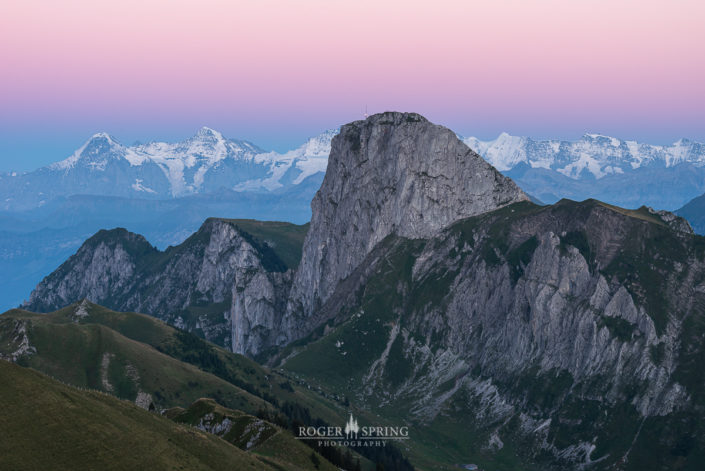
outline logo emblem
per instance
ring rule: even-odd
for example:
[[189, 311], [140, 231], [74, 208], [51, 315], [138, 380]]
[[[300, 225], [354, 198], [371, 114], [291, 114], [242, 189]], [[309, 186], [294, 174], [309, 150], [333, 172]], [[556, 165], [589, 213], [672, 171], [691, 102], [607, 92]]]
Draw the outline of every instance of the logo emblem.
[[409, 438], [409, 430], [407, 426], [360, 426], [357, 419], [351, 413], [348, 420], [343, 427], [337, 426], [300, 426], [296, 438], [302, 440], [316, 440], [319, 446], [336, 446], [355, 447], [384, 446], [389, 441], [405, 440]]

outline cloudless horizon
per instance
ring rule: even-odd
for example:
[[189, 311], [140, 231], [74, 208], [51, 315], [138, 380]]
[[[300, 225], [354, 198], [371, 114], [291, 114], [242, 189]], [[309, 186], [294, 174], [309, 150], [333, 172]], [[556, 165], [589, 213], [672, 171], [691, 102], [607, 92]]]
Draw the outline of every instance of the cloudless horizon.
[[705, 4], [699, 1], [609, 0], [463, 1], [362, 1], [315, 0], [205, 1], [128, 0], [117, 2], [10, 0], [0, 4], [0, 171], [28, 171], [67, 157], [93, 134], [104, 130], [128, 146], [135, 141], [176, 141], [192, 136], [202, 125], [211, 127], [232, 138], [248, 140], [268, 150], [290, 150], [323, 131], [363, 117], [366, 106], [369, 114], [389, 110], [414, 111], [461, 134], [488, 140], [503, 132], [540, 139], [549, 138], [575, 140], [588, 131], [653, 144], [669, 144], [683, 137], [705, 142], [705, 66], [701, 49], [705, 41]]

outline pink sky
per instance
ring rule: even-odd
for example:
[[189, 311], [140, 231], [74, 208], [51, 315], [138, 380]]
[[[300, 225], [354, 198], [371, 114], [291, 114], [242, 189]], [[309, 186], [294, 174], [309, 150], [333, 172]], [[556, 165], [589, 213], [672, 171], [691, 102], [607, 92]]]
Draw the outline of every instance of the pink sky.
[[[186, 137], [203, 124], [219, 129], [229, 136], [251, 139], [264, 147], [294, 147], [307, 136], [361, 117], [367, 104], [371, 113], [390, 109], [416, 111], [463, 134], [490, 138], [502, 131], [538, 137], [576, 138], [588, 130], [654, 142], [667, 142], [683, 136], [705, 141], [705, 1], [534, 0], [514, 1], [357, 1], [321, 0], [185, 1], [173, 0], [71, 1], [3, 0], [0, 7], [0, 170], [8, 170], [29, 135], [43, 134], [50, 143], [57, 142], [59, 155], [46, 156], [52, 162], [97, 130], [106, 130], [125, 140]], [[37, 149], [50, 150], [47, 143], [36, 142]]]

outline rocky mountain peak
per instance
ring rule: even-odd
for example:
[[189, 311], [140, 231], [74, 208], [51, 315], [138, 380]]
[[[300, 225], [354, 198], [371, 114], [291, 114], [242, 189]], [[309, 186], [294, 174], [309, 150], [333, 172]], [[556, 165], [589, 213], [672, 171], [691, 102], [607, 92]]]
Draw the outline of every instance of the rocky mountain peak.
[[304, 157], [314, 157], [327, 159], [330, 153], [331, 141], [339, 132], [339, 129], [330, 129], [317, 136], [308, 139], [306, 143], [300, 148]]
[[104, 132], [100, 132], [93, 135], [82, 147], [80, 153], [81, 157], [91, 157], [108, 155], [115, 152], [115, 151], [124, 148], [115, 138]]
[[155, 250], [153, 246], [142, 235], [131, 232], [124, 228], [118, 227], [111, 229], [102, 229], [85, 241], [83, 246], [93, 248], [101, 244], [106, 244], [111, 246], [120, 245], [136, 252], [140, 253], [146, 250]]
[[103, 142], [111, 144], [115, 144], [120, 145], [116, 139], [106, 132], [98, 132], [91, 136], [91, 138], [86, 142]]
[[694, 235], [693, 229], [688, 221], [684, 218], [677, 215], [672, 212], [663, 210], [656, 210], [650, 207], [644, 207], [650, 214], [657, 215], [667, 226], [676, 231]]
[[325, 179], [312, 204], [313, 217], [289, 305], [292, 323], [297, 313], [306, 317], [331, 295], [339, 281], [348, 276], [370, 251], [388, 235], [393, 234], [409, 238], [426, 238], [457, 220], [529, 199], [510, 179], [503, 176], [467, 146], [449, 129], [432, 123], [417, 113], [385, 112], [343, 126], [333, 140]]
[[222, 140], [224, 139], [221, 133], [209, 127], [203, 126], [198, 131], [195, 137], [197, 139], [205, 139]]
[[66, 170], [72, 168], [78, 164], [89, 167], [95, 170], [103, 170], [108, 160], [124, 158], [125, 152], [125, 148], [115, 138], [104, 132], [99, 132], [92, 136], [78, 149], [71, 156], [64, 160], [53, 164], [48, 168], [58, 170]]

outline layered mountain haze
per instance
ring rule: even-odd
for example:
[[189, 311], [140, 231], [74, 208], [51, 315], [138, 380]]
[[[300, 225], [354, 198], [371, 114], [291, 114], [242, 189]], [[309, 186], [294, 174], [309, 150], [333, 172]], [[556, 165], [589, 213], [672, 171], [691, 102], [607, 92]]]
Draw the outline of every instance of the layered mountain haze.
[[27, 299], [33, 287], [80, 246], [81, 242], [102, 228], [123, 227], [146, 236], [152, 243], [161, 248], [180, 244], [210, 216], [282, 220], [301, 224], [310, 220], [310, 202], [323, 179], [332, 137], [338, 131], [329, 131], [310, 139], [301, 147], [283, 154], [266, 152], [250, 143], [224, 138], [219, 132], [204, 127], [195, 136], [180, 143], [155, 143], [125, 146], [106, 133], [96, 134], [69, 158], [33, 172], [0, 175], [0, 275], [4, 281], [0, 289], [0, 308], [15, 307]]
[[[191, 138], [175, 143], [157, 142], [127, 146], [105, 132], [96, 134], [68, 158], [33, 172], [0, 174], [0, 238], [5, 249], [0, 253], [0, 273], [6, 281], [0, 288], [0, 307], [10, 308], [22, 303], [36, 284], [80, 246], [80, 242], [102, 228], [122, 227], [143, 235], [160, 248], [179, 244], [195, 231], [208, 216], [289, 221], [300, 224], [311, 220], [310, 202], [323, 181], [332, 139], [340, 130], [330, 130], [312, 138], [297, 148], [285, 153], [267, 152], [246, 141], [227, 138], [217, 131], [204, 127]], [[658, 209], [676, 209], [705, 192], [704, 145], [683, 139], [670, 146], [657, 146], [598, 135], [586, 135], [577, 142], [553, 140], [543, 141], [505, 134], [493, 141], [465, 138], [466, 143], [538, 201], [552, 204], [562, 198], [578, 200], [591, 198], [634, 209], [645, 205]], [[694, 224], [698, 215], [686, 210], [686, 214]], [[696, 223], [696, 231], [702, 232], [701, 223]], [[60, 247], [47, 252], [46, 247]]]
[[[549, 206], [534, 205], [523, 190], [463, 143], [453, 132], [414, 113], [387, 112], [342, 126], [332, 141], [326, 176], [313, 201], [311, 225], [218, 219], [210, 219], [182, 245], [159, 252], [140, 236], [121, 230], [99, 232], [34, 290], [27, 308], [50, 311], [86, 297], [116, 309], [142, 311], [276, 367], [276, 371], [330, 398], [345, 399], [362, 417], [410, 426], [412, 444], [404, 449], [421, 469], [451, 469], [464, 462], [495, 470], [576, 470], [699, 469], [705, 457], [705, 384], [701, 364], [705, 354], [705, 238], [695, 235], [687, 221], [669, 212], [650, 208], [626, 209], [591, 199], [579, 203], [565, 198]], [[570, 180], [589, 171], [571, 172], [570, 162], [543, 169]], [[592, 136], [592, 145], [620, 147], [610, 139]]]
[[676, 211], [676, 214], [688, 220], [697, 234], [705, 234], [705, 194], [697, 197], [690, 201], [681, 208]]

